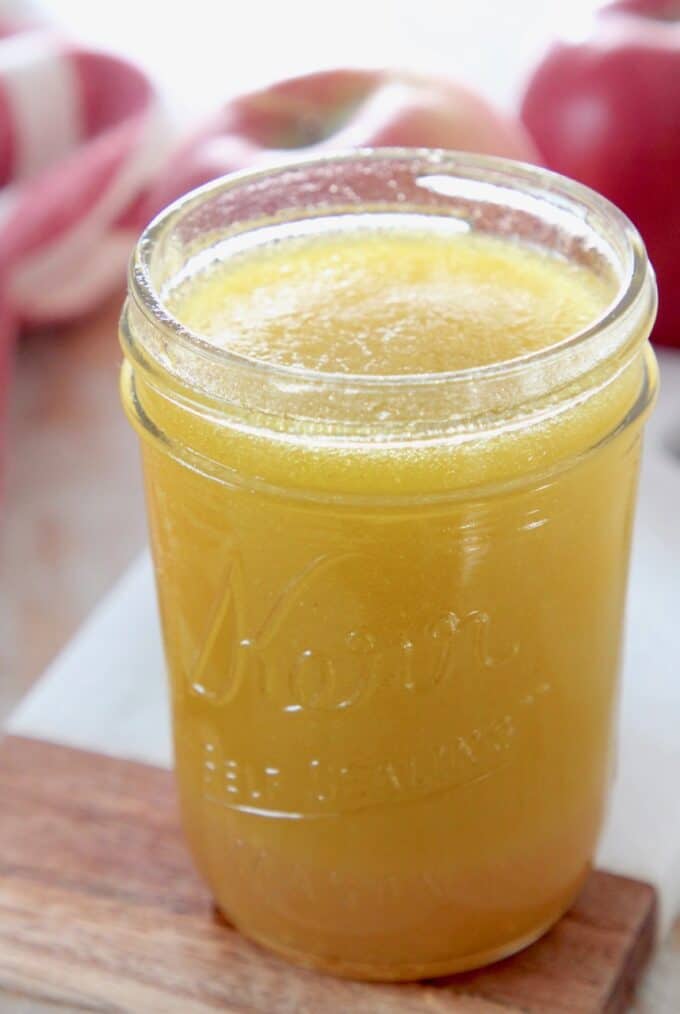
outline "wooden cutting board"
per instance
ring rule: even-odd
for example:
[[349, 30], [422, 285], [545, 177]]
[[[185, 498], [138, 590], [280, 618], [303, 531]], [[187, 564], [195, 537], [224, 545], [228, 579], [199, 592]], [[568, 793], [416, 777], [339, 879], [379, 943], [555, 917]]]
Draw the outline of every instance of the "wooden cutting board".
[[393, 986], [352, 983], [296, 969], [252, 944], [215, 917], [209, 894], [194, 872], [180, 836], [171, 774], [160, 769], [11, 736], [0, 745], [0, 1010], [12, 1011], [9, 995], [91, 1011], [186, 1014], [214, 1011], [298, 1014], [485, 1014], [515, 1012], [578, 1014], [625, 1011], [652, 948], [656, 909], [655, 892], [648, 885], [602, 872], [593, 873], [576, 905], [546, 937], [520, 954], [483, 971], [423, 983]]

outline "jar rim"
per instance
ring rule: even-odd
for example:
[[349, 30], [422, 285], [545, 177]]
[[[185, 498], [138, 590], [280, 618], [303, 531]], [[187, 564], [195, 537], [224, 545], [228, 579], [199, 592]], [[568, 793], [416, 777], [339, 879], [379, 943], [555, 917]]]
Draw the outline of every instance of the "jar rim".
[[[389, 388], [437, 387], [493, 380], [543, 366], [588, 345], [591, 340], [617, 328], [622, 318], [641, 317], [647, 312], [654, 280], [641, 236], [627, 216], [609, 200], [587, 186], [545, 168], [498, 157], [436, 149], [392, 148], [359, 148], [318, 157], [314, 155], [227, 174], [193, 190], [167, 206], [145, 228], [132, 255], [129, 271], [129, 292], [142, 316], [167, 339], [221, 368], [231, 368], [277, 381], [321, 384], [370, 391]], [[190, 213], [212, 198], [254, 183], [262, 183], [295, 170], [331, 168], [354, 162], [372, 163], [411, 162], [425, 178], [442, 177], [452, 181], [477, 180], [508, 193], [525, 194], [529, 190], [585, 219], [605, 222], [619, 233], [625, 255], [616, 293], [601, 315], [560, 341], [514, 357], [460, 369], [389, 374], [365, 374], [319, 370], [304, 366], [279, 364], [245, 355], [212, 343], [178, 319], [167, 306], [152, 277], [152, 256], [159, 239]]]

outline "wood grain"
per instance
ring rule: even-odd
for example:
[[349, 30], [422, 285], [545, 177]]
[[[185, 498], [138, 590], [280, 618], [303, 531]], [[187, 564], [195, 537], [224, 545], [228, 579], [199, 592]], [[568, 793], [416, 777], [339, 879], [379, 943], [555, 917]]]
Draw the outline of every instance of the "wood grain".
[[290, 966], [246, 940], [214, 916], [209, 894], [193, 870], [179, 833], [171, 774], [158, 769], [26, 739], [7, 738], [0, 747], [0, 989], [22, 997], [88, 1011], [184, 1014], [218, 1010], [270, 1014], [451, 1014], [498, 1014], [509, 1011], [573, 1014], [624, 1011], [652, 947], [656, 896], [648, 885], [599, 872], [593, 874], [576, 906], [549, 935], [518, 956], [479, 972], [425, 983], [399, 986], [368, 985], [332, 979]]

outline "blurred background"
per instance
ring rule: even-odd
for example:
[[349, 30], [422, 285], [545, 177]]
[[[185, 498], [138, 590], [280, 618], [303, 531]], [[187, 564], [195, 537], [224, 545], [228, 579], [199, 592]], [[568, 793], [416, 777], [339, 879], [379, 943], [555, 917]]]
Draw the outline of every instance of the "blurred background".
[[[32, 3], [0, 2], [0, 77], [11, 84], [0, 92], [0, 183], [0, 317], [8, 363], [0, 516], [0, 719], [39, 674], [146, 539], [135, 439], [118, 406], [116, 325], [123, 292], [123, 267], [132, 239], [163, 195], [171, 197], [186, 185], [249, 161], [221, 119], [215, 126], [215, 114], [228, 99], [276, 80], [322, 68], [357, 65], [413, 68], [435, 79], [460, 81], [507, 116], [503, 129], [528, 138], [518, 120], [523, 93], [554, 39], [578, 52], [593, 32], [594, 0], [417, 0], [344, 0], [340, 5], [301, 0], [223, 4], [202, 0], [176, 5], [125, 0], [99, 5], [82, 0], [46, 0]], [[680, 48], [672, 3], [620, 4], [663, 17], [643, 20], [651, 39], [643, 44], [638, 16], [634, 46], [648, 51], [632, 60], [642, 76], [633, 87], [628, 53], [622, 63], [629, 91], [614, 102], [632, 103], [646, 89], [648, 52], [675, 50], [675, 88], [680, 80]], [[554, 115], [548, 98], [533, 105], [565, 128], [572, 153], [594, 128], [611, 142], [606, 103], [598, 99], [598, 69], [593, 78], [594, 100]], [[129, 166], [143, 148], [143, 172], [126, 198], [84, 238], [72, 223], [114, 182], [129, 184]], [[71, 83], [48, 55], [78, 52], [81, 94], [74, 101], [89, 110], [91, 137], [73, 127]], [[561, 159], [552, 137], [545, 135], [521, 142], [532, 157], [553, 165]], [[655, 100], [653, 87], [645, 100], [669, 110], [678, 138], [680, 111], [666, 83], [664, 104]], [[81, 55], [104, 49], [130, 61], [122, 66], [96, 65]], [[49, 246], [69, 218], [64, 250], [72, 260], [56, 265]], [[444, 114], [442, 146], [458, 147], [460, 126]], [[673, 151], [650, 135], [646, 142], [671, 174]], [[617, 164], [642, 172], [648, 156], [636, 150], [635, 158], [624, 153]], [[582, 165], [601, 184], [602, 165], [617, 162], [598, 156]], [[644, 109], [637, 111], [636, 133], [645, 135]], [[603, 78], [620, 92], [617, 67]], [[195, 159], [204, 124], [210, 142]], [[619, 16], [611, 38], [628, 37]], [[672, 44], [657, 33], [674, 31]], [[134, 136], [124, 132], [136, 116]], [[359, 140], [371, 141], [371, 124]], [[541, 114], [532, 123], [541, 134]], [[578, 78], [587, 77], [574, 59]]]
[[115, 4], [94, 4], [81, 0], [47, 0], [31, 6], [76, 29], [80, 38], [127, 54], [149, 70], [166, 94], [173, 109], [185, 116], [210, 110], [227, 93], [253, 88], [267, 81], [319, 67], [352, 64], [405, 65], [450, 75], [468, 84], [506, 108], [514, 108], [523, 79], [553, 34], [581, 35], [596, 4], [591, 0], [515, 0], [511, 3], [496, 0], [345, 0], [337, 5], [306, 0], [251, 0], [242, 4], [194, 0], [190, 6], [120, 0]]

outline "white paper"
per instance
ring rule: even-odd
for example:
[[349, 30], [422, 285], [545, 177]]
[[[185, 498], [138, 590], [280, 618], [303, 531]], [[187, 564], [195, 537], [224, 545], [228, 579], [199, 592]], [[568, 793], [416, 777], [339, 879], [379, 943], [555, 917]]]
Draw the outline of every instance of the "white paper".
[[131, 567], [94, 611], [78, 633], [9, 718], [7, 732], [166, 767], [173, 764], [163, 658], [151, 564], [148, 554], [144, 553]]

